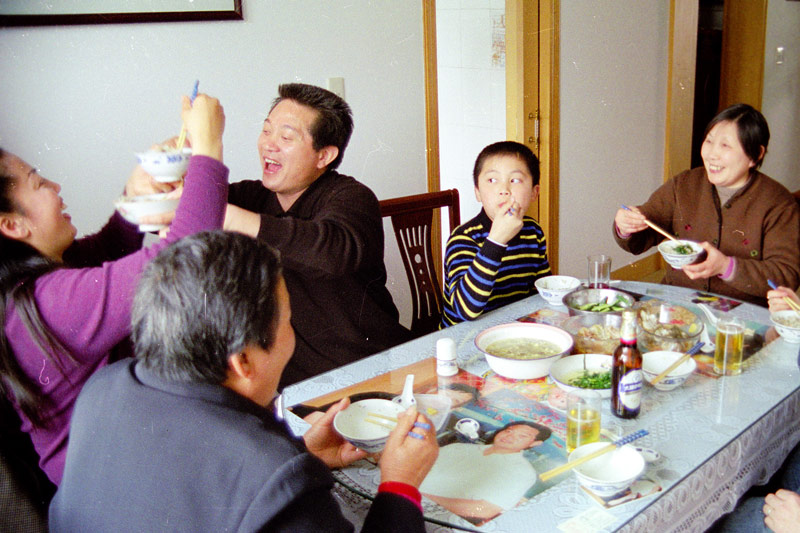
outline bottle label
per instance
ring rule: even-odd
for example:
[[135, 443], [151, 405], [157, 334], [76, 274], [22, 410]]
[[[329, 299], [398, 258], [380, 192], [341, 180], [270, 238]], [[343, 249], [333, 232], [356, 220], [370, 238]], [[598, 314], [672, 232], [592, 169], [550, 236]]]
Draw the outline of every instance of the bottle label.
[[638, 410], [641, 402], [642, 386], [642, 371], [638, 369], [628, 371], [619, 381], [618, 388], [618, 398], [622, 405], [631, 410]]

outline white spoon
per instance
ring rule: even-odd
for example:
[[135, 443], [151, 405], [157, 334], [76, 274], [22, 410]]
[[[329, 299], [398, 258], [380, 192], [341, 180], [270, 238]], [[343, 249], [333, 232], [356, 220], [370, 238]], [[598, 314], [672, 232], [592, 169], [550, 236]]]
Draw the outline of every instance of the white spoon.
[[406, 409], [416, 404], [416, 400], [413, 393], [414, 375], [409, 373], [406, 377], [403, 390], [401, 395], [393, 399], [394, 402], [398, 403], [405, 409]]
[[[701, 350], [705, 353], [709, 353], [715, 351], [715, 343], [711, 338], [708, 327], [704, 327], [701, 337], [704, 344]], [[705, 304], [699, 303], [698, 307], [702, 310], [706, 317], [709, 324], [716, 330], [718, 319], [719, 319], [713, 311]]]

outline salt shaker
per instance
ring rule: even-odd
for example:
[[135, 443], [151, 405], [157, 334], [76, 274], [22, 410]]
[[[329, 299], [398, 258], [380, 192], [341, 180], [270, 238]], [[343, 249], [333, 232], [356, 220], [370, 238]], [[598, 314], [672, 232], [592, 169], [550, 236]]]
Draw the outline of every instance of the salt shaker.
[[458, 371], [458, 367], [456, 361], [456, 345], [452, 338], [442, 338], [437, 340], [436, 347], [437, 370], [437, 374], [441, 376], [454, 376]]

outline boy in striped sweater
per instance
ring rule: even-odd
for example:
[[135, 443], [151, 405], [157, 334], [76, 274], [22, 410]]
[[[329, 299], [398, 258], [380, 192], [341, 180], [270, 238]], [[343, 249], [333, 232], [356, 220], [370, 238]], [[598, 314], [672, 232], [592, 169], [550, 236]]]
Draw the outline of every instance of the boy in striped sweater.
[[529, 148], [517, 142], [505, 141], [489, 145], [481, 151], [475, 163], [473, 174], [476, 197], [483, 207], [476, 217], [455, 229], [447, 243], [445, 261], [444, 311], [442, 317], [442, 327], [473, 319], [484, 313], [524, 298], [536, 292], [534, 285], [536, 279], [550, 274], [545, 237], [541, 228], [533, 218], [525, 216], [530, 204], [536, 200], [539, 190], [539, 161]]

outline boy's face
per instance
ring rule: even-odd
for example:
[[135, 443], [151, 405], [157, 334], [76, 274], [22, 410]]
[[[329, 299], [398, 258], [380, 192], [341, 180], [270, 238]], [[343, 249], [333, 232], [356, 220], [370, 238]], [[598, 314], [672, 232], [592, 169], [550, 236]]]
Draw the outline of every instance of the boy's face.
[[485, 160], [478, 177], [478, 185], [475, 189], [476, 198], [482, 205], [489, 218], [493, 221], [496, 216], [506, 213], [515, 200], [520, 206], [522, 213], [526, 213], [530, 205], [538, 197], [539, 185], [533, 185], [533, 178], [524, 161], [514, 155], [497, 155], [489, 157]]

